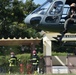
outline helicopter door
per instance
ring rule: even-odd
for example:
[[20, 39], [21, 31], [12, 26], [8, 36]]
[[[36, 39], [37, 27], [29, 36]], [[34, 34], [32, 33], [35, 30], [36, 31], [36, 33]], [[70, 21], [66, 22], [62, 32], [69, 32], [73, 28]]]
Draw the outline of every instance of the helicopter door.
[[65, 3], [65, 0], [55, 0], [52, 4], [48, 10], [48, 11], [44, 18], [46, 24], [55, 24], [59, 23], [61, 17], [63, 12], [63, 8]]

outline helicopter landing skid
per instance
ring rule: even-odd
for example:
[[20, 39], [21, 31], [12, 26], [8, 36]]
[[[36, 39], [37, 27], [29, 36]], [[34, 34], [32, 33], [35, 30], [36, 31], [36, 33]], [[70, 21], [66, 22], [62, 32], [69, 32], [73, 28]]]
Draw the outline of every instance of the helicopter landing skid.
[[62, 34], [56, 37], [52, 37], [56, 40], [58, 41], [56, 42], [62, 42], [62, 38], [64, 37], [64, 34]]

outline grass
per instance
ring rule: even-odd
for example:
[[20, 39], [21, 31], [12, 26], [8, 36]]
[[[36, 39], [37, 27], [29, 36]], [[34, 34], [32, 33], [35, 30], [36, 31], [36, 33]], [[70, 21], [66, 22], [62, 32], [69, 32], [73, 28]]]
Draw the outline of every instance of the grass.
[[1, 75], [76, 75], [76, 74], [68, 74], [70, 73], [66, 74], [17, 74], [19, 73], [14, 74], [10, 74], [6, 73], [8, 74], [4, 73], [5, 74], [1, 73], [0, 74]]

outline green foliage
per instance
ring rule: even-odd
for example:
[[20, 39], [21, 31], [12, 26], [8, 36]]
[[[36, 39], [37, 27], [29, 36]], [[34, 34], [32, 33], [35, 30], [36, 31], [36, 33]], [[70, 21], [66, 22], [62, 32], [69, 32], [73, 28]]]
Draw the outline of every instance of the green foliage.
[[62, 41], [59, 45], [56, 41], [53, 41], [52, 44], [52, 51], [58, 53], [74, 53], [75, 47], [73, 46], [65, 46], [63, 42]]
[[[24, 4], [21, 2], [17, 0], [12, 1], [8, 0], [0, 0], [0, 6], [1, 4], [0, 13], [0, 30], [1, 34], [0, 37], [2, 38], [3, 37], [7, 38], [8, 37], [12, 37], [13, 35], [13, 38], [16, 34], [14, 34], [14, 32], [15, 30], [17, 34], [18, 33], [16, 26], [17, 28], [19, 23], [23, 23], [24, 25], [23, 20], [25, 16], [23, 12], [23, 8]], [[14, 24], [12, 23], [17, 22]], [[5, 32], [6, 32], [6, 33], [5, 34]]]
[[[32, 1], [27, 1], [25, 4], [21, 1], [17, 0], [0, 0], [0, 38], [4, 37], [5, 38], [11, 37], [9, 38], [17, 37], [15, 38], [23, 37], [21, 38], [28, 37], [35, 37], [38, 35], [36, 34], [35, 36], [35, 30], [31, 29], [33, 30], [27, 28], [26, 24], [23, 22], [25, 17], [25, 15], [28, 11], [28, 13], [32, 11], [33, 10], [35, 9], [33, 8], [32, 10], [28, 10], [32, 7], [31, 6]], [[33, 4], [33, 7], [36, 7], [36, 6], [33, 2], [32, 6]], [[29, 33], [27, 30], [27, 29], [30, 31]]]
[[66, 52], [60, 53], [62, 52], [53, 52], [52, 55], [55, 56], [67, 56], [67, 53]]
[[[9, 55], [11, 52], [15, 52], [13, 53], [17, 54], [30, 53], [31, 53], [30, 45], [22, 45], [18, 46], [0, 46], [0, 56], [4, 55], [3, 56]], [[43, 52], [43, 48], [41, 42], [40, 44], [35, 46], [35, 47], [37, 51], [38, 54], [38, 52], [42, 53]], [[23, 49], [25, 50], [22, 50]]]
[[[17, 54], [16, 56], [19, 61], [18, 60], [19, 64], [22, 63], [24, 67], [24, 71], [26, 74], [26, 66], [28, 62], [29, 64], [30, 57], [31, 55], [26, 53], [24, 54]], [[8, 61], [10, 58], [9, 54], [8, 56], [0, 56], [0, 66], [7, 68], [6, 69], [7, 74], [8, 72], [9, 67], [8, 64], [9, 66]], [[21, 68], [18, 66], [17, 69], [20, 70], [18, 68]], [[38, 55], [41, 56], [39, 55], [43, 55], [39, 53]], [[18, 70], [18, 72], [19, 72], [19, 71]]]
[[20, 59], [21, 62], [26, 63], [30, 58], [30, 54], [24, 53], [26, 54], [20, 54], [16, 55], [18, 59]]
[[[9, 69], [9, 65], [8, 61], [10, 58], [9, 54], [8, 56], [0, 56], [0, 67], [5, 67], [7, 74]], [[30, 55], [31, 54], [20, 54], [15, 56], [19, 59], [18, 60], [20, 59], [19, 64], [20, 62], [24, 65], [24, 69], [26, 72], [26, 66], [28, 59], [29, 61]], [[17, 68], [19, 70], [18, 68], [20, 68], [18, 65]]]
[[41, 37], [39, 33], [37, 33], [37, 31], [35, 29], [29, 28], [25, 31], [27, 32], [27, 36], [30, 37], [36, 38], [37, 37]]
[[25, 6], [25, 10], [26, 12], [24, 13], [29, 14], [30, 13], [40, 5], [36, 5], [33, 1], [34, 0], [26, 0]]

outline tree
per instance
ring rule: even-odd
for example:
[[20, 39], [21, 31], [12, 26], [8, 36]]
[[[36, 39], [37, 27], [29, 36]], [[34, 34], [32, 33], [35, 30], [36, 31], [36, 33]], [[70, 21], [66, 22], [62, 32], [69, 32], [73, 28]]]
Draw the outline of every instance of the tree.
[[[31, 3], [33, 6], [33, 7], [37, 7], [36, 6], [33, 2], [33, 5], [32, 2], [32, 0], [26, 1], [26, 3], [21, 2], [23, 1], [13, 0], [0, 0], [0, 35], [1, 33], [0, 38], [5, 37], [3, 38], [11, 37], [9, 38], [18, 37], [16, 38], [23, 37], [21, 38], [25, 37], [29, 37], [33, 36], [33, 37], [36, 35], [33, 35], [33, 32], [35, 30], [31, 29], [33, 30], [31, 31], [32, 30], [27, 28], [26, 24], [24, 24], [23, 20], [24, 20], [26, 12], [27, 13], [28, 11], [28, 13], [32, 11], [33, 10], [35, 9], [33, 8], [34, 9], [30, 10], [31, 6]], [[30, 30], [32, 33], [32, 34], [29, 34], [27, 31], [27, 29]]]
[[24, 4], [20, 1], [16, 0], [12, 1], [8, 0], [0, 0], [0, 30], [1, 34], [0, 32], [1, 36], [0, 35], [1, 39], [3, 37], [8, 38], [6, 37], [11, 37], [11, 36], [15, 37], [16, 33], [15, 35], [14, 33], [16, 30], [18, 34], [18, 32], [17, 29], [19, 24], [21, 23], [24, 24], [25, 28], [26, 26], [23, 22], [24, 17], [25, 17], [24, 13], [23, 9], [24, 11]]
[[[35, 37], [40, 37], [39, 33], [34, 29], [32, 28], [28, 28], [27, 26], [23, 21], [25, 17], [26, 12], [28, 14], [32, 11], [37, 7], [34, 2], [33, 5], [32, 9], [30, 3], [29, 5], [30, 2], [30, 0], [29, 1], [29, 2], [23, 3], [22, 1], [14, 0], [0, 0], [0, 38], [5, 37], [3, 38], [8, 38], [8, 37], [12, 38], [16, 37], [17, 38], [22, 37], [23, 38], [28, 37], [28, 38], [32, 37], [37, 38]], [[0, 46], [1, 51], [0, 52], [3, 54], [4, 53], [8, 54], [10, 50], [10, 47], [8, 47], [2, 46], [1, 48]], [[31, 8], [31, 10], [29, 9]], [[16, 46], [15, 48], [17, 48]]]
[[32, 1], [34, 0], [26, 0], [25, 7], [26, 14], [29, 14], [30, 13], [39, 6], [41, 6], [39, 4], [37, 5]]

